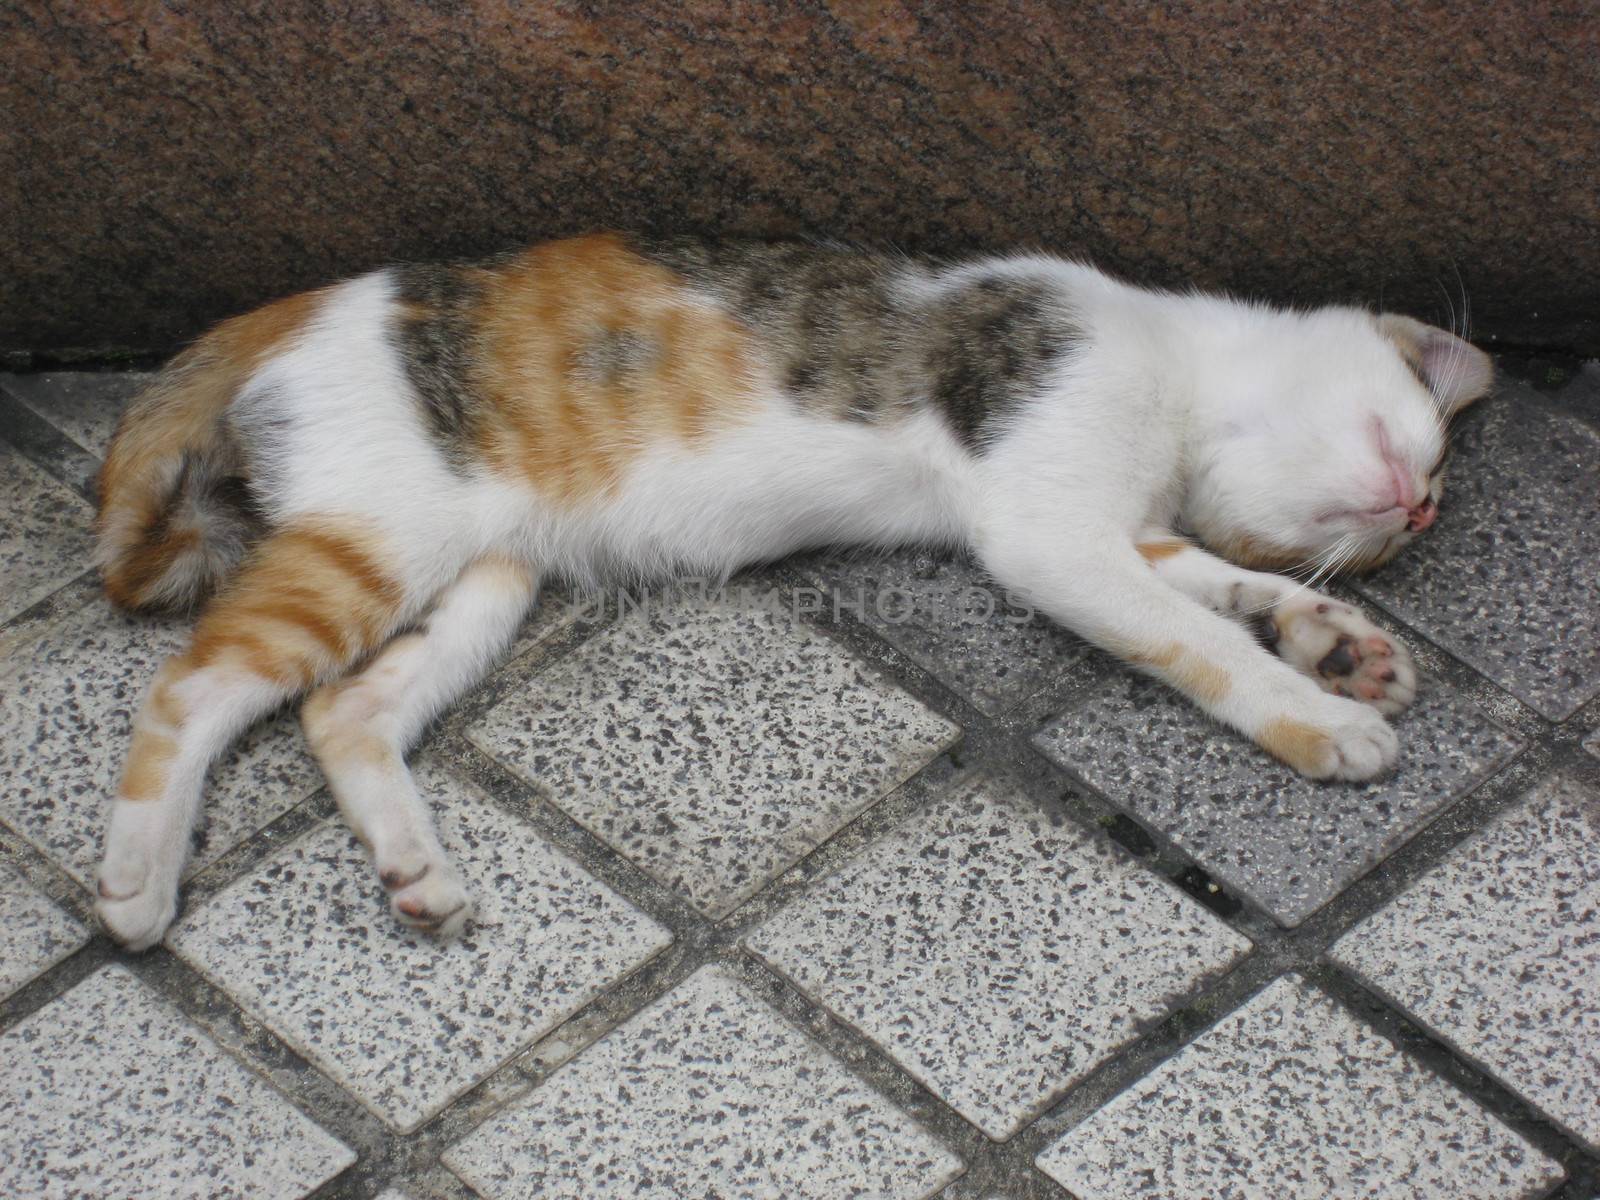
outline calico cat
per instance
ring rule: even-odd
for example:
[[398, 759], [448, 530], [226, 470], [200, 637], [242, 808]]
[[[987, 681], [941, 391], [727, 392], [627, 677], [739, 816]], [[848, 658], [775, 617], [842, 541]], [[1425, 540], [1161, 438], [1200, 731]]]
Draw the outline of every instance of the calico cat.
[[98, 558], [110, 596], [128, 608], [187, 607], [212, 590], [187, 651], [163, 664], [138, 715], [99, 870], [99, 915], [113, 936], [135, 950], [155, 944], [170, 923], [206, 767], [253, 720], [301, 692], [304, 731], [353, 830], [369, 848], [397, 919], [445, 935], [464, 925], [471, 907], [403, 760], [422, 727], [494, 665], [549, 575], [592, 579], [680, 571], [721, 578], [744, 564], [823, 544], [938, 543], [968, 547], [994, 579], [1076, 633], [1169, 684], [1306, 776], [1363, 781], [1394, 763], [1399, 744], [1385, 719], [1413, 699], [1416, 678], [1407, 652], [1355, 610], [1273, 571], [1363, 569], [1384, 562], [1435, 519], [1449, 416], [1490, 389], [1489, 358], [1452, 334], [1405, 317], [1341, 307], [1289, 312], [1223, 298], [1136, 289], [1082, 264], [1031, 254], [949, 264], [829, 245], [645, 240], [603, 233], [466, 265], [392, 267], [227, 320], [174, 360], [127, 412], [101, 475]]

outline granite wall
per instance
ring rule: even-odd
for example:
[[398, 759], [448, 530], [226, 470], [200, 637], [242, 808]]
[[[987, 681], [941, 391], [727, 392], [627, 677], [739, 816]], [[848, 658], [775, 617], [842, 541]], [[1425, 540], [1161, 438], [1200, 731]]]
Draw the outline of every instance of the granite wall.
[[1600, 11], [1592, 4], [1071, 4], [712, 3], [708, 2], [303, 4], [23, 0], [0, 9], [0, 349], [50, 353], [168, 348], [214, 319], [284, 292], [400, 257], [460, 256], [597, 226], [759, 233], [806, 231], [944, 251], [1031, 244], [1087, 256], [1143, 281], [1229, 287], [1286, 300], [1362, 298], [1438, 318], [1469, 294], [1475, 332], [1485, 339], [1600, 351]]

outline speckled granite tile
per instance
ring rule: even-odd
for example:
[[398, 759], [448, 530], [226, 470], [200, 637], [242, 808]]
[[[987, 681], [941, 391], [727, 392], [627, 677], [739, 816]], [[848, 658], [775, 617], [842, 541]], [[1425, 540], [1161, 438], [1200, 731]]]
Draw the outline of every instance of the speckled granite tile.
[[1502, 762], [1521, 744], [1463, 697], [1443, 691], [1437, 681], [1424, 681], [1421, 699], [1396, 722], [1403, 754], [1396, 773], [1367, 785], [1311, 782], [1297, 775], [1236, 734], [1211, 723], [1186, 700], [1157, 683], [1122, 672], [1074, 709], [1046, 726], [1034, 739], [1044, 754], [1078, 774], [1129, 815], [1171, 839], [1225, 885], [1245, 895], [1285, 926], [1296, 926], [1402, 844]]
[[1001, 784], [981, 779], [963, 785], [897, 833], [865, 850], [834, 877], [748, 936], [748, 945], [820, 1003], [865, 1033], [915, 1077], [995, 1140], [1007, 1139], [1112, 1053], [1248, 952], [1251, 943], [1172, 887], [1058, 816], [1046, 816]]
[[960, 1160], [853, 1076], [718, 966], [703, 968], [559, 1070], [530, 1094], [444, 1153], [443, 1162], [489, 1200], [677, 1200], [690, 1196], [821, 1200], [926, 1197], [961, 1172]]
[[[162, 658], [182, 648], [189, 630], [185, 623], [128, 617], [100, 599], [65, 619], [0, 665], [0, 818], [86, 886], [91, 885], [100, 850], [106, 804], [117, 783], [133, 714]], [[256, 728], [231, 749], [207, 781], [204, 829], [187, 873], [193, 873], [298, 803], [320, 785], [320, 776], [291, 718], [285, 714]]]
[[866, 554], [828, 557], [809, 569], [826, 591], [823, 603], [854, 614], [877, 633], [988, 716], [1001, 715], [1029, 697], [1055, 677], [1081, 663], [1090, 652], [1088, 645], [1007, 595], [968, 560], [923, 550], [906, 550], [886, 557]]
[[1320, 1200], [1359, 1196], [1367, 1200], [1416, 1200], [1420, 1197], [1471, 1197], [1475, 1200], [1512, 1200], [1540, 1196], [1564, 1175], [1556, 1164], [1449, 1085], [1419, 1066], [1303, 980], [1293, 976], [1279, 979], [1046, 1149], [1035, 1162], [1081, 1200], [1157, 1200], [1203, 1196], [1211, 1200]]
[[113, 435], [121, 412], [131, 398], [154, 377], [154, 372], [136, 371], [103, 372], [62, 371], [22, 375], [0, 375], [0, 387], [8, 391], [25, 405], [96, 457], [103, 457]]
[[1438, 525], [1382, 570], [1355, 586], [1553, 721], [1563, 719], [1600, 690], [1600, 434], [1574, 417], [1555, 413], [1525, 384], [1509, 384], [1484, 413], [1467, 419], [1453, 451]]
[[7, 866], [0, 864], [0, 999], [4, 998], [75, 951], [88, 940], [88, 931], [76, 920], [63, 911]]
[[1600, 757], [1600, 729], [1598, 729], [1583, 743], [1586, 750], [1597, 757]]
[[306, 1195], [355, 1161], [353, 1152], [304, 1116], [257, 1076], [215, 1046], [208, 1036], [120, 966], [103, 969], [0, 1036], [0, 1108], [7, 1124], [0, 1138], [0, 1195], [41, 1200], [146, 1196], [174, 1200], [289, 1200]]
[[0, 441], [0, 622], [8, 620], [86, 571], [92, 546], [91, 525], [93, 514], [90, 505]]
[[743, 606], [680, 602], [666, 610], [622, 619], [491, 709], [468, 733], [486, 751], [549, 791], [554, 802], [606, 842], [714, 918], [727, 913], [934, 757], [958, 735], [955, 727], [867, 671], [833, 642], [782, 614]]
[[[530, 827], [491, 804], [454, 776], [425, 761], [416, 772], [420, 789], [434, 799], [441, 836], [474, 895], [478, 916], [461, 937], [445, 944], [395, 923], [365, 852], [337, 820], [312, 831], [218, 894], [169, 932], [167, 944], [402, 1133], [414, 1129], [598, 994], [670, 943], [672, 935], [538, 837]], [[316, 984], [338, 979], [334, 991]]]
[[1593, 849], [1600, 840], [1600, 793], [1557, 776], [1460, 847], [1446, 861], [1337, 942], [1330, 954], [1497, 1077], [1594, 1151], [1600, 1153], [1600, 860]]

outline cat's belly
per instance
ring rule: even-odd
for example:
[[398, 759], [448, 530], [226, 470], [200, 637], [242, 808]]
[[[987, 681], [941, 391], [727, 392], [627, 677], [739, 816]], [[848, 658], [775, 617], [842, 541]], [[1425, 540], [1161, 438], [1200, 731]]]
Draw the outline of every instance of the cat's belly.
[[961, 541], [970, 529], [974, 504], [971, 460], [932, 416], [912, 415], [884, 427], [808, 417], [776, 401], [759, 416], [692, 449], [671, 445], [640, 456], [609, 498], [573, 509], [544, 512], [532, 551], [552, 569], [581, 576], [683, 572], [719, 578], [748, 563], [773, 559], [802, 548], [824, 545]]

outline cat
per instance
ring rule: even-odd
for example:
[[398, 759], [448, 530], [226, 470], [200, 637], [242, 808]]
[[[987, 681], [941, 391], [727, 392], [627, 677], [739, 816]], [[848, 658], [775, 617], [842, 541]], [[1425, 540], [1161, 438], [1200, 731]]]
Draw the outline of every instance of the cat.
[[228, 319], [177, 357], [126, 412], [100, 478], [97, 558], [110, 597], [130, 609], [187, 608], [211, 592], [186, 651], [162, 664], [136, 717], [98, 876], [99, 919], [127, 948], [151, 947], [170, 924], [207, 766], [250, 722], [303, 692], [302, 727], [350, 827], [369, 849], [397, 920], [445, 936], [461, 929], [472, 909], [403, 760], [423, 727], [492, 668], [550, 575], [586, 580], [682, 571], [723, 578], [741, 565], [824, 544], [965, 546], [998, 583], [1062, 625], [1165, 683], [1313, 779], [1369, 780], [1395, 763], [1399, 742], [1386, 720], [1414, 698], [1416, 674], [1407, 650], [1356, 610], [1281, 573], [1374, 568], [1433, 523], [1441, 491], [1447, 421], [1493, 385], [1490, 359], [1450, 331], [1348, 306], [1293, 312], [1222, 297], [1143, 290], [1080, 263], [1034, 253], [951, 263], [811, 242], [726, 243], [598, 233], [470, 264], [395, 266]]

